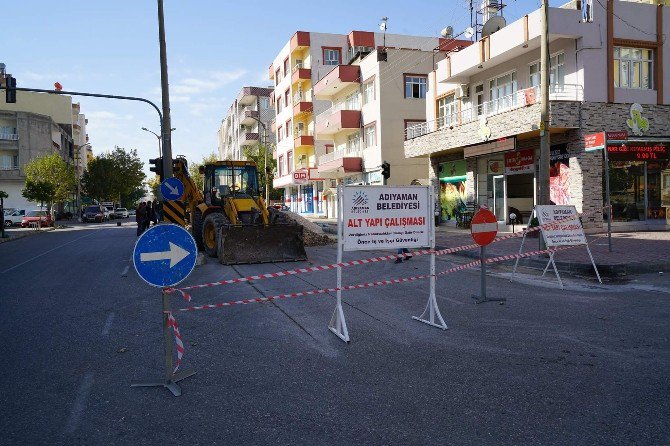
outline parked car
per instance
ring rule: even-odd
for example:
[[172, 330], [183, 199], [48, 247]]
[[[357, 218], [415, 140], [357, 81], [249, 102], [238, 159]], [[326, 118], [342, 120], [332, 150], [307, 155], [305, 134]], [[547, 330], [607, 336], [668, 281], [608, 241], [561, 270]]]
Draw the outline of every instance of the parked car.
[[128, 210], [125, 208], [116, 208], [114, 214], [116, 218], [128, 218], [129, 216]]
[[272, 204], [271, 207], [275, 208], [275, 209], [284, 211], [289, 210], [289, 207], [286, 205], [282, 203], [274, 203], [276, 204]]
[[136, 211], [135, 209], [132, 209], [128, 210], [128, 216], [131, 217], [135, 217], [136, 215]]
[[25, 209], [16, 209], [10, 214], [4, 216], [5, 222], [6, 227], [16, 226], [20, 225], [27, 212]]
[[54, 226], [54, 221], [51, 215], [48, 211], [42, 210], [32, 210], [27, 213], [24, 217], [21, 222], [21, 227], [26, 228], [31, 226], [31, 224], [39, 224], [43, 227], [48, 226]]
[[103, 222], [108, 220], [107, 211], [105, 207], [98, 205], [93, 205], [85, 208], [84, 213], [82, 219], [83, 222]]

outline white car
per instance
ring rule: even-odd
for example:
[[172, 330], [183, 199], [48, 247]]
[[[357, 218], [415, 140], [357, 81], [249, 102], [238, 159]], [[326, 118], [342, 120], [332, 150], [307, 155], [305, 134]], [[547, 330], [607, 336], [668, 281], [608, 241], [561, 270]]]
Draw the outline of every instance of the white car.
[[114, 214], [116, 218], [127, 218], [129, 217], [128, 210], [125, 208], [116, 208]]
[[20, 226], [21, 223], [27, 212], [25, 209], [17, 209], [10, 214], [4, 216], [5, 222], [5, 227]]

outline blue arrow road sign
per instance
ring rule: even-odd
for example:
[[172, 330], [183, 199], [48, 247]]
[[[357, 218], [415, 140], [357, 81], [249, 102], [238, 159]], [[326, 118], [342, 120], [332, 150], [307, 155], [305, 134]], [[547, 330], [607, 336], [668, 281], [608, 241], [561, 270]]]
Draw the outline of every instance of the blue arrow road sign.
[[134, 267], [141, 278], [152, 286], [159, 287], [168, 287], [176, 285], [185, 279], [192, 271], [196, 263], [197, 255], [197, 248], [196, 243], [191, 234], [180, 226], [170, 224], [154, 226], [139, 237], [135, 245], [133, 256]]
[[174, 177], [170, 177], [163, 181], [160, 186], [160, 190], [163, 196], [167, 200], [180, 200], [184, 193], [184, 185], [178, 178]]

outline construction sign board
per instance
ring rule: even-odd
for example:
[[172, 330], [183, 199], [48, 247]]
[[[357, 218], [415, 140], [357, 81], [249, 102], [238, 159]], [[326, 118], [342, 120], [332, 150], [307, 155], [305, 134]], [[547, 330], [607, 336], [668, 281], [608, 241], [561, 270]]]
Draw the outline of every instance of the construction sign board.
[[429, 186], [348, 186], [343, 188], [343, 194], [340, 214], [343, 233], [343, 247], [345, 251], [426, 247], [430, 245], [430, 225], [433, 214], [430, 204]]
[[[537, 205], [535, 208], [539, 224], [543, 227], [542, 232], [548, 248], [563, 246], [568, 246], [585, 245], [587, 242], [579, 216], [575, 206], [543, 205]], [[550, 223], [557, 222], [554, 224]]]

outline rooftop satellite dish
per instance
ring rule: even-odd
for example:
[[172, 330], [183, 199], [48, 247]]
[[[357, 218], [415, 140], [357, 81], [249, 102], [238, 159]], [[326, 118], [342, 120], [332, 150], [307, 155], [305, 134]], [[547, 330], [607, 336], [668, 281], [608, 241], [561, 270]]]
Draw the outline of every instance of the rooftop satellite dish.
[[453, 36], [453, 28], [452, 26], [448, 26], [441, 30], [440, 34], [445, 38], [452, 38]]
[[481, 33], [481, 38], [486, 37], [498, 31], [506, 26], [506, 19], [502, 16], [497, 15], [493, 16], [483, 25]]

